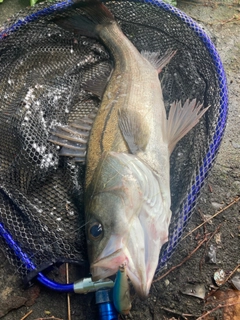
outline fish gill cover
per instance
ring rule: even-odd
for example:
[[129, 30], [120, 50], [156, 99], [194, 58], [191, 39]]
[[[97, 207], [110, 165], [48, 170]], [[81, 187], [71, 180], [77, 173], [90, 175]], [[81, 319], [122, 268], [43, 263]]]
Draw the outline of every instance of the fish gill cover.
[[[27, 8], [8, 21], [0, 31], [0, 210], [0, 223], [18, 244], [35, 266], [39, 267], [45, 263], [60, 261], [81, 261], [87, 259], [84, 228], [83, 199], [83, 188], [84, 166], [59, 156], [59, 149], [48, 140], [51, 131], [54, 126], [65, 124], [96, 111], [100, 104], [99, 98], [84, 89], [83, 85], [106, 74], [106, 70], [110, 73], [112, 66], [111, 58], [106, 48], [96, 40], [73, 34], [58, 27], [52, 20], [56, 18], [74, 15], [82, 10], [72, 8], [73, 0], [40, 3], [35, 8]], [[162, 249], [159, 261], [159, 269], [165, 265], [178, 243], [192, 213], [205, 179], [217, 153], [225, 127], [227, 112], [227, 96], [226, 81], [221, 62], [214, 46], [201, 28], [182, 12], [161, 1], [144, 1], [104, 1], [114, 15], [122, 30], [139, 51], [145, 50], [155, 52], [165, 53], [167, 49], [178, 50], [175, 59], [160, 74], [165, 106], [168, 114], [170, 103], [176, 100], [196, 99], [206, 106], [211, 106], [198, 125], [179, 142], [171, 157], [171, 174], [172, 216], [169, 241]], [[10, 262], [14, 265], [24, 278], [31, 268], [18, 258], [14, 252], [8, 248], [4, 240], [0, 238], [1, 244]]]

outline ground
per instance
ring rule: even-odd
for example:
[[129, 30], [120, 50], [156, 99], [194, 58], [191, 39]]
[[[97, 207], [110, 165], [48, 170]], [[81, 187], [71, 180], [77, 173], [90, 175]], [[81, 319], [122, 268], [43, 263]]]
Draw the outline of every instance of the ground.
[[[133, 300], [131, 313], [132, 319], [198, 319], [207, 307], [203, 299], [183, 294], [186, 290], [186, 285], [197, 284], [203, 284], [207, 294], [216, 286], [213, 280], [214, 271], [221, 268], [229, 275], [240, 263], [239, 249], [240, 245], [240, 203], [237, 198], [240, 194], [240, 170], [239, 166], [240, 154], [240, 65], [240, 5], [232, 0], [232, 4], [225, 2], [220, 3], [207, 1], [197, 2], [190, 1], [184, 2], [178, 2], [178, 7], [200, 23], [213, 36], [227, 75], [229, 92], [229, 116], [225, 135], [216, 161], [198, 203], [196, 211], [187, 228], [186, 234], [202, 223], [206, 216], [214, 214], [229, 204], [229, 208], [220, 213], [208, 223], [198, 229], [182, 241], [162, 274], [181, 263], [186, 257], [186, 262], [152, 285], [149, 297], [145, 302], [133, 296]], [[65, 294], [58, 294], [36, 285], [25, 291], [18, 276], [0, 251], [0, 318], [4, 320], [20, 320], [32, 309], [32, 313], [25, 319], [29, 320], [54, 317], [60, 319], [67, 319], [67, 299]], [[71, 295], [71, 308], [72, 320], [83, 319], [97, 319], [97, 312], [94, 301], [94, 295]], [[4, 0], [3, 4], [0, 4], [0, 24], [22, 7], [28, 4], [28, 0]], [[211, 243], [216, 249], [216, 264], [207, 263], [205, 257]], [[209, 318], [214, 315], [213, 319], [240, 319], [240, 313], [226, 317], [221, 316], [222, 308], [216, 308], [215, 313], [210, 314]], [[203, 239], [209, 239], [211, 232], [213, 236], [209, 242], [205, 242], [193, 255], [187, 258]], [[225, 291], [231, 287], [228, 280], [221, 289]], [[60, 270], [56, 277], [63, 277], [64, 270]], [[227, 305], [227, 299], [222, 302]], [[231, 204], [235, 199], [236, 203]]]

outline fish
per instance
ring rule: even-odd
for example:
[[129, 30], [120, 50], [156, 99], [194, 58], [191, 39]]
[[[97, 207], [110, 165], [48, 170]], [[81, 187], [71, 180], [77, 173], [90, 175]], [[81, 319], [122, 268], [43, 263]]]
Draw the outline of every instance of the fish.
[[[92, 92], [102, 92], [100, 107], [90, 127], [86, 120], [81, 120], [78, 130], [74, 132], [77, 123], [56, 129], [51, 138], [52, 142], [60, 144], [61, 138], [57, 131], [65, 131], [61, 154], [86, 164], [85, 187], [85, 214], [88, 255], [92, 277], [94, 281], [115, 275], [121, 265], [125, 266], [126, 273], [141, 300], [147, 298], [158, 263], [161, 248], [168, 240], [168, 232], [171, 216], [170, 169], [169, 158], [178, 141], [193, 128], [208, 109], [194, 99], [185, 101], [183, 105], [181, 101], [172, 101], [167, 119], [159, 77], [159, 73], [173, 60], [178, 51], [172, 49], [164, 53], [143, 51], [139, 52], [130, 40], [126, 37], [112, 14], [105, 5], [97, 1], [92, 1], [82, 7], [84, 14], [70, 17], [58, 22], [59, 26], [90, 37], [95, 37], [105, 45], [113, 60], [114, 66], [106, 85], [102, 89], [100, 80], [92, 84]], [[82, 134], [85, 134], [84, 138], [88, 142], [83, 142]], [[87, 84], [90, 91], [91, 84]], [[86, 153], [81, 150], [86, 148]]]

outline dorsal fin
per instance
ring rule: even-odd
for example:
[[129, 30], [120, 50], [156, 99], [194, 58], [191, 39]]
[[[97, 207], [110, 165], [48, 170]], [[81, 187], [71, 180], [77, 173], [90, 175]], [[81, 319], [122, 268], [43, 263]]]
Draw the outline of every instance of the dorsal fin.
[[167, 50], [163, 56], [160, 56], [160, 54], [161, 53], [157, 52], [141, 51], [141, 55], [152, 64], [153, 67], [160, 73], [162, 70], [170, 61], [176, 53], [178, 51], [168, 50]]

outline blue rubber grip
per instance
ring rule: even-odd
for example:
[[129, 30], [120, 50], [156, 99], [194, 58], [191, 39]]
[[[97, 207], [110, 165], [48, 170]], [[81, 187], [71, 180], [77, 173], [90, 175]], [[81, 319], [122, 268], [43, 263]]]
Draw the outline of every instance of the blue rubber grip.
[[114, 307], [113, 303], [109, 302], [105, 302], [107, 303], [102, 303], [98, 305], [99, 311], [99, 320], [118, 320], [118, 315], [116, 309]]

